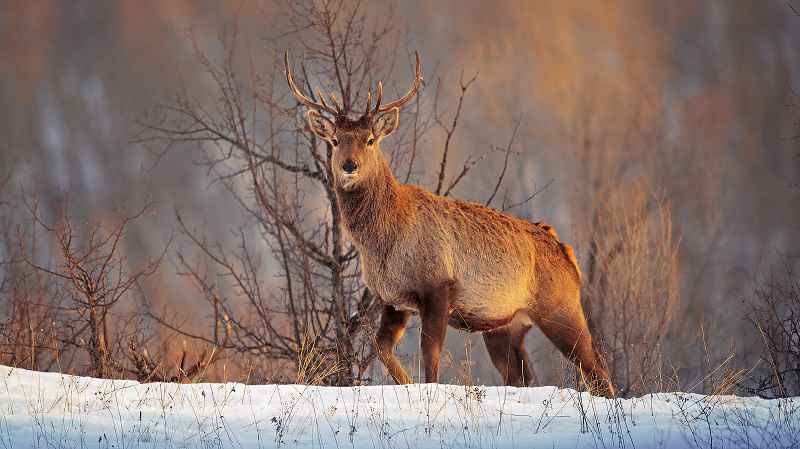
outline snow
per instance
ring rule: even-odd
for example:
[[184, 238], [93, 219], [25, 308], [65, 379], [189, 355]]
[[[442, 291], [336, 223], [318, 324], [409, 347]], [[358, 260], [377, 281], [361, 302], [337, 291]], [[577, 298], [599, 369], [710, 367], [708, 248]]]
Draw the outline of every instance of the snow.
[[354, 448], [577, 448], [778, 447], [783, 448], [800, 447], [800, 398], [779, 400], [675, 393], [660, 393], [632, 399], [609, 400], [555, 387], [519, 388], [427, 384], [350, 387], [343, 388], [294, 385], [195, 384], [191, 385], [105, 380], [30, 371], [0, 366], [0, 449], [13, 448]]

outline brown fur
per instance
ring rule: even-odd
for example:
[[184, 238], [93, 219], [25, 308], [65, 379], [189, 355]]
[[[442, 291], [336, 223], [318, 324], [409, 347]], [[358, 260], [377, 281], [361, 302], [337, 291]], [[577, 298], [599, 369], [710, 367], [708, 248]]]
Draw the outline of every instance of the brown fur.
[[556, 232], [553, 227], [543, 222], [534, 222], [533, 225], [540, 227], [551, 235], [557, 240], [558, 240], [562, 250], [565, 255], [572, 264], [577, 275], [581, 280], [582, 274], [572, 247], [569, 245], [560, 241]]
[[[364, 139], [350, 136], [340, 140], [334, 163], [355, 158], [364, 172], [346, 188], [337, 183], [337, 196], [343, 215], [344, 227], [360, 251], [365, 280], [370, 289], [382, 298], [394, 313], [405, 311], [421, 312], [425, 329], [426, 307], [447, 305], [448, 324], [461, 329], [486, 332], [484, 338], [494, 363], [508, 384], [527, 385], [533, 378], [523, 343], [525, 334], [535, 321], [566, 356], [580, 365], [587, 379], [600, 383], [597, 393], [611, 394], [612, 390], [602, 361], [596, 356], [579, 301], [581, 275], [572, 248], [560, 241], [554, 229], [546, 224], [529, 222], [475, 203], [440, 197], [418, 187], [398, 183], [378, 148], [365, 148]], [[430, 342], [423, 328], [423, 347], [428, 382], [438, 378], [438, 356], [441, 346]], [[408, 378], [385, 344], [381, 352], [394, 380]], [[438, 294], [435, 286], [449, 282], [448, 295]], [[431, 325], [434, 334], [443, 332], [443, 327]], [[343, 141], [352, 146], [344, 148]]]
[[332, 167], [337, 199], [343, 218], [343, 226], [358, 249], [365, 283], [385, 304], [377, 344], [380, 358], [396, 382], [405, 383], [411, 380], [393, 353], [411, 312], [420, 312], [422, 327], [421, 339], [427, 382], [438, 382], [439, 358], [447, 325], [470, 331], [482, 331], [493, 362], [507, 383], [526, 385], [533, 379], [523, 342], [525, 333], [536, 323], [563, 354], [578, 365], [594, 391], [606, 395], [615, 394], [603, 362], [594, 349], [580, 302], [581, 274], [572, 248], [560, 241], [554, 229], [545, 223], [532, 223], [475, 203], [442, 197], [415, 186], [402, 184], [396, 180], [380, 150], [380, 140], [397, 129], [399, 109], [395, 107], [374, 117], [368, 112], [356, 122], [340, 114], [332, 122], [313, 109], [308, 114], [310, 128], [333, 147]]

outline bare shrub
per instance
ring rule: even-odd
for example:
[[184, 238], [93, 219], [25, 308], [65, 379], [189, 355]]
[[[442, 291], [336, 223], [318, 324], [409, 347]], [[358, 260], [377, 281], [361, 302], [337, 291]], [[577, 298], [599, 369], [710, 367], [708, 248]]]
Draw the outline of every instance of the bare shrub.
[[[30, 237], [20, 234], [17, 238], [19, 247], [11, 272], [13, 277], [12, 310], [6, 313], [9, 328], [22, 336], [22, 341], [6, 340], [7, 356], [14, 362], [27, 362], [33, 369], [48, 369], [56, 363], [61, 372], [77, 371], [101, 378], [135, 377], [141, 381], [156, 380], [190, 381], [215, 359], [215, 350], [207, 357], [204, 352], [192, 366], [186, 365], [186, 350], [176, 365], [177, 375], [166, 375], [171, 365], [160, 357], [151, 356], [146, 346], [151, 337], [146, 330], [146, 324], [137, 310], [131, 305], [136, 303], [136, 295], [141, 294], [140, 281], [156, 272], [160, 267], [164, 255], [144, 261], [138, 268], [127, 257], [124, 247], [127, 228], [148, 211], [148, 205], [132, 214], [121, 213], [104, 221], [94, 220], [78, 222], [71, 217], [68, 200], [63, 202], [58, 216], [50, 224], [40, 213], [36, 201], [27, 204], [31, 217]], [[42, 348], [48, 352], [48, 365], [40, 363]], [[20, 349], [28, 351], [27, 359], [19, 356]], [[40, 239], [43, 251], [34, 246]], [[87, 370], [80, 366], [84, 361], [88, 364]], [[121, 307], [123, 301], [128, 307]]]
[[611, 376], [623, 395], [638, 394], [661, 388], [661, 369], [664, 365], [662, 344], [677, 306], [678, 293], [678, 243], [673, 235], [670, 204], [648, 190], [642, 181], [612, 188], [598, 196], [590, 228], [581, 233], [582, 241], [588, 248], [584, 286], [583, 303], [588, 313], [590, 328], [607, 361]]
[[36, 229], [17, 222], [13, 219], [14, 205], [11, 200], [10, 188], [11, 172], [0, 181], [0, 364], [34, 370], [48, 370], [61, 363], [59, 334], [56, 322], [61, 304], [58, 290], [52, 282], [48, 282], [46, 275], [33, 269], [24, 263], [25, 258], [37, 251], [39, 236]]
[[[2, 264], [2, 288], [0, 292], [0, 364], [35, 370], [49, 370], [57, 366], [66, 368], [71, 365], [70, 358], [60, 359], [62, 344], [60, 328], [56, 324], [61, 304], [59, 292], [56, 285], [48, 281], [46, 275], [30, 268], [19, 262], [19, 258], [27, 248], [24, 244], [11, 248], [10, 258]], [[34, 237], [13, 233], [20, 242]]]
[[787, 260], [783, 266], [782, 273], [771, 275], [756, 288], [748, 317], [761, 337], [763, 344], [763, 351], [759, 357], [761, 368], [751, 376], [751, 384], [746, 387], [750, 392], [766, 397], [790, 397], [800, 395], [800, 278]]

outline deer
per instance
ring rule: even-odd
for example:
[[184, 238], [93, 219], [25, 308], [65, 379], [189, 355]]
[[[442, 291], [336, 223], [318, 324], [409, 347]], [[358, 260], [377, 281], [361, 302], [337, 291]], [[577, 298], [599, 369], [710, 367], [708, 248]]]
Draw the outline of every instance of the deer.
[[370, 88], [366, 96], [366, 110], [355, 120], [330, 93], [327, 100], [319, 89], [315, 100], [303, 93], [294, 80], [288, 50], [284, 56], [287, 86], [300, 105], [306, 106], [306, 124], [312, 133], [327, 144], [332, 152], [331, 171], [343, 230], [358, 251], [363, 280], [370, 292], [379, 298], [382, 307], [379, 327], [375, 335], [375, 352], [396, 384], [413, 383], [394, 352], [413, 314], [419, 314], [425, 381], [438, 384], [440, 359], [448, 325], [465, 332], [481, 332], [491, 360], [507, 385], [528, 386], [534, 377], [523, 341], [526, 334], [535, 324], [566, 358], [573, 362], [592, 393], [609, 397], [616, 395], [602, 357], [593, 344], [580, 298], [581, 272], [572, 247], [560, 241], [553, 227], [540, 222], [534, 223], [480, 204], [437, 195], [420, 187], [398, 182], [380, 148], [380, 143], [398, 128], [401, 109], [414, 98], [423, 82], [419, 53], [415, 51], [415, 78], [409, 90], [399, 99], [383, 103], [383, 83], [377, 82], [374, 107]]

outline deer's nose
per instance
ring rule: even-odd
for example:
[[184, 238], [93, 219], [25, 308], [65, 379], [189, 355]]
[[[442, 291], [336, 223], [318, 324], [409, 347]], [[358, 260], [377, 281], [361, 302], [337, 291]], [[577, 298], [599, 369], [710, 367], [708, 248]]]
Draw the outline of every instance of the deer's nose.
[[358, 168], [358, 166], [356, 162], [348, 159], [343, 163], [342, 168], [342, 169], [345, 173], [350, 174], [355, 173]]

